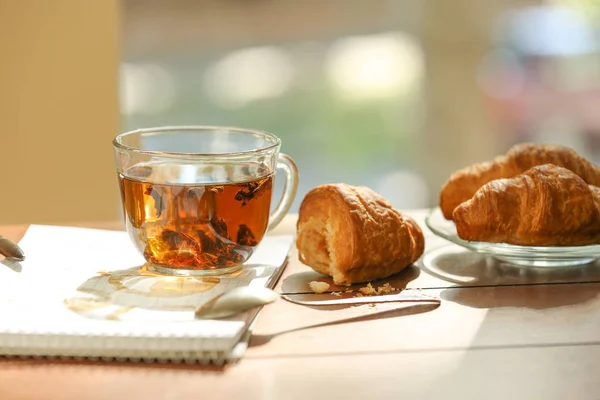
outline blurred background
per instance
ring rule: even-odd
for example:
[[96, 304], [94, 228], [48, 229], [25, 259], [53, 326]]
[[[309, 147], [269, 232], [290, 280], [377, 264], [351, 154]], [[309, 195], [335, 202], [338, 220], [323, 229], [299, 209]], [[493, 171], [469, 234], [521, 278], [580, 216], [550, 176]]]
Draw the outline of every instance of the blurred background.
[[118, 132], [144, 127], [184, 124], [234, 125], [271, 131], [283, 140], [282, 150], [295, 158], [302, 176], [294, 212], [304, 194], [317, 184], [339, 182], [372, 187], [401, 209], [435, 206], [440, 186], [454, 170], [504, 152], [513, 144], [524, 141], [544, 141], [567, 145], [600, 164], [600, 0], [456, 0], [450, 1], [358, 0], [193, 0], [22, 1], [0, 0], [0, 43], [10, 47], [0, 66], [0, 114], [9, 125], [0, 134], [0, 143], [10, 162], [3, 163], [10, 173], [0, 194], [0, 222], [47, 222], [119, 218], [119, 203], [109, 140]]

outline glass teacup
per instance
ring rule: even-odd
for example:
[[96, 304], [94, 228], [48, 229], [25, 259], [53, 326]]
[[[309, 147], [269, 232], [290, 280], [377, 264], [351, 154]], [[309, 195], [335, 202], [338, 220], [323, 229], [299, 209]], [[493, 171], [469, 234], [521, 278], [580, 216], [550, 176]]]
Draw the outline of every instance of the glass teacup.
[[[266, 233], [280, 223], [289, 210], [297, 190], [298, 172], [293, 160], [280, 152], [281, 141], [275, 135], [261, 131], [232, 127], [204, 126], [180, 126], [143, 129], [122, 133], [114, 139], [113, 144], [127, 230], [133, 242], [146, 260], [150, 269], [166, 274], [187, 275], [226, 274], [239, 269], [249, 258]], [[276, 168], [284, 170], [285, 182], [282, 196], [271, 214], [270, 209]]]

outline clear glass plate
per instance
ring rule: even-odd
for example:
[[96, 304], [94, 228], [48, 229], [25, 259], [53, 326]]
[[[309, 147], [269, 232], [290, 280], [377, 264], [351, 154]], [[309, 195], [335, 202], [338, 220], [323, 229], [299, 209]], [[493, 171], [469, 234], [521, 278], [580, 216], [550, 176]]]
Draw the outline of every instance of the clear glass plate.
[[503, 243], [495, 243], [467, 241], [458, 237], [454, 222], [445, 219], [439, 207], [431, 210], [425, 221], [427, 226], [437, 235], [459, 245], [478, 253], [484, 254], [516, 265], [532, 267], [562, 267], [580, 265], [589, 263], [600, 257], [600, 245], [574, 246], [522, 246]]

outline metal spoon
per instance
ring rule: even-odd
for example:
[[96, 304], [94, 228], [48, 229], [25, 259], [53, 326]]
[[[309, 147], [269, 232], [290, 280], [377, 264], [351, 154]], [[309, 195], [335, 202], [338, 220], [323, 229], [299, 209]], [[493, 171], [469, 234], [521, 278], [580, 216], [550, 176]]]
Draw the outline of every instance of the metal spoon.
[[24, 252], [22, 250], [17, 244], [5, 237], [0, 235], [0, 254], [8, 258], [13, 258], [22, 262], [25, 258]]
[[255, 307], [262, 306], [274, 302], [279, 296], [277, 293], [270, 289], [263, 287], [241, 287], [221, 294], [200, 306], [195, 312], [196, 317], [207, 319], [226, 318]]

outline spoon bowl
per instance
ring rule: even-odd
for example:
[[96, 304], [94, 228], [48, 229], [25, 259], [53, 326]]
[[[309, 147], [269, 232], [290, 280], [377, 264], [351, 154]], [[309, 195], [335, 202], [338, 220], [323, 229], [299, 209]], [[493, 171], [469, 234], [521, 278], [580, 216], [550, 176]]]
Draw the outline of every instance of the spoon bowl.
[[263, 287], [240, 287], [221, 294], [200, 306], [195, 312], [196, 318], [209, 319], [227, 318], [252, 308], [266, 305], [275, 301], [279, 296], [277, 293], [270, 289]]

